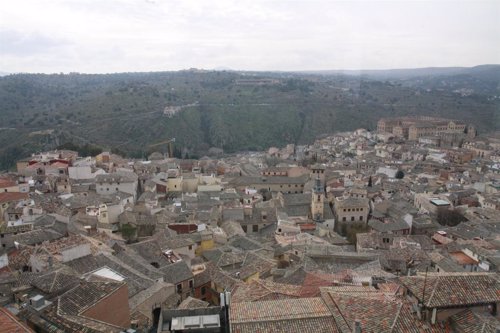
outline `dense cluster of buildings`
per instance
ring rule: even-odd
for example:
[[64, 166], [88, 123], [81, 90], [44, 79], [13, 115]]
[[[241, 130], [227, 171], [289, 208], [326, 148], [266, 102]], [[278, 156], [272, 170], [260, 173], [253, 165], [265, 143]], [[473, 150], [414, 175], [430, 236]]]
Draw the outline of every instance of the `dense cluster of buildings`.
[[[266, 152], [242, 153], [217, 159], [181, 160], [154, 154], [147, 160], [129, 160], [107, 152], [94, 157], [81, 157], [73, 151], [52, 151], [34, 155], [17, 163], [17, 171], [0, 175], [0, 331], [19, 332], [367, 332], [498, 332], [500, 296], [500, 136], [471, 136], [472, 128], [457, 121], [432, 118], [381, 119], [377, 134], [361, 129], [319, 139], [311, 145], [271, 148]], [[437, 142], [449, 134], [461, 135], [460, 145], [444, 145]]]

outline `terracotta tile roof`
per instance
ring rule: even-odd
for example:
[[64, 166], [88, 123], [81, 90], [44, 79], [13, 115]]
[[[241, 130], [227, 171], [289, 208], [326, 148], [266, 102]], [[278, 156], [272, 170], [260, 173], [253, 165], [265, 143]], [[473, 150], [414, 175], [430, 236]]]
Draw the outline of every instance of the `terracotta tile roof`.
[[440, 244], [445, 244], [445, 245], [453, 242], [453, 240], [452, 239], [442, 235], [436, 233], [432, 236], [432, 240]]
[[237, 333], [253, 333], [257, 332], [262, 333], [283, 333], [281, 332], [294, 333], [310, 332], [319, 333], [333, 333], [340, 332], [336, 327], [333, 318], [329, 317], [318, 317], [316, 318], [303, 318], [295, 320], [284, 320], [262, 321], [239, 323], [234, 323], [232, 326], [232, 332]]
[[0, 188], [12, 187], [16, 185], [16, 182], [12, 180], [3, 178], [0, 178]]
[[353, 324], [356, 320], [360, 320], [363, 332], [385, 332], [390, 333], [403, 332], [407, 333], [442, 332], [450, 332], [437, 326], [431, 326], [425, 322], [418, 320], [417, 316], [412, 313], [411, 304], [405, 300], [389, 297], [370, 287], [352, 286], [345, 289], [341, 287], [335, 290], [335, 287], [331, 288], [326, 288], [322, 293], [323, 301], [328, 305], [337, 324], [342, 331], [351, 332]]
[[467, 309], [454, 315], [450, 319], [453, 327], [457, 332], [468, 333], [496, 333], [496, 327], [500, 327], [500, 320], [497, 318], [488, 314], [482, 314], [474, 312], [470, 309]]
[[296, 298], [300, 297], [301, 287], [297, 286], [278, 283], [266, 280], [260, 280], [254, 281], [248, 284], [240, 284], [232, 294], [232, 302], [245, 302], [269, 300], [273, 300], [291, 298]]
[[385, 302], [384, 297], [382, 294], [377, 297], [368, 297], [354, 296], [348, 293], [328, 293], [323, 297], [331, 297], [335, 305], [336, 305], [345, 321], [350, 327], [356, 319], [361, 321], [363, 330], [370, 332], [390, 332], [392, 326], [396, 315], [399, 310], [399, 304], [390, 302]]
[[232, 326], [232, 331], [236, 333], [257, 332], [327, 332], [332, 333], [339, 332], [328, 308], [324, 303], [321, 298], [304, 298], [300, 299], [273, 300], [253, 302], [233, 303], [230, 318]]
[[18, 270], [22, 270], [24, 266], [29, 264], [29, 260], [34, 251], [34, 247], [24, 247], [24, 248], [10, 252], [8, 255], [9, 262], [9, 266], [14, 269]]
[[468, 256], [464, 253], [460, 251], [458, 252], [452, 252], [448, 254], [459, 264], [462, 265], [477, 265], [478, 263], [478, 261], [477, 261], [472, 258]]
[[28, 199], [29, 195], [27, 193], [13, 192], [1, 192], [0, 195], [0, 203], [4, 203], [9, 202], [18, 201], [26, 199]]
[[378, 289], [382, 292], [389, 295], [393, 295], [397, 294], [401, 287], [402, 286], [396, 283], [383, 283], [378, 285]]
[[[399, 280], [415, 297], [424, 302], [426, 306], [431, 308], [436, 307], [461, 306], [493, 302], [500, 302], [500, 283], [490, 275], [469, 273], [462, 274], [444, 274], [436, 275], [432, 274], [426, 278], [422, 276], [401, 277]], [[424, 287], [425, 282], [425, 294], [422, 299], [422, 295]]]
[[0, 333], [12, 333], [14, 332], [19, 333], [26, 332], [24, 333], [34, 332], [30, 328], [20, 321], [11, 313], [6, 309], [2, 307], [0, 310]]
[[300, 293], [301, 297], [312, 297], [319, 296], [320, 292], [320, 287], [332, 286], [334, 278], [333, 275], [328, 274], [306, 273], [304, 280], [300, 289]]

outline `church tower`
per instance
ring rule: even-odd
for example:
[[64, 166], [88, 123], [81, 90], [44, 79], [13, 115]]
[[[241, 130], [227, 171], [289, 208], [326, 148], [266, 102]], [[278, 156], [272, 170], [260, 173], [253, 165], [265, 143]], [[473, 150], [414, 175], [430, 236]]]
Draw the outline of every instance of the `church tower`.
[[316, 178], [312, 193], [311, 208], [311, 212], [312, 218], [314, 222], [324, 222], [324, 203], [325, 197], [324, 188], [321, 182], [320, 175]]

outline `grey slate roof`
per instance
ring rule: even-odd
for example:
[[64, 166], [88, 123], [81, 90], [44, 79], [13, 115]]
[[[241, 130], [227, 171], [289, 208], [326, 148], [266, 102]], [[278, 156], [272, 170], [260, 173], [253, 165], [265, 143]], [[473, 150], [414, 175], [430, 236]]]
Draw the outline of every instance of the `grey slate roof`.
[[38, 230], [34, 230], [19, 234], [13, 237], [14, 241], [18, 242], [19, 244], [30, 245], [34, 245], [43, 243], [45, 241], [51, 241], [64, 237], [61, 233], [51, 229], [40, 229]]
[[255, 250], [259, 249], [263, 247], [263, 245], [256, 241], [249, 238], [245, 236], [236, 236], [227, 244], [245, 251]]
[[129, 266], [121, 261], [118, 258], [111, 255], [100, 254], [96, 256], [90, 255], [73, 260], [66, 263], [64, 263], [82, 275], [88, 273], [95, 271], [105, 266], [115, 271], [124, 277], [128, 287], [129, 297], [131, 297], [140, 291], [149, 287], [153, 284], [153, 280], [147, 276], [138, 271], [133, 267]]
[[58, 309], [60, 314], [74, 316], [78, 315], [85, 310], [107, 296], [114, 292], [124, 284], [120, 282], [96, 282], [82, 281], [79, 285], [65, 293], [60, 298], [58, 304]]
[[164, 274], [164, 278], [165, 282], [168, 282], [173, 284], [177, 284], [184, 281], [194, 278], [192, 272], [190, 268], [185, 261], [182, 260], [164, 267], [160, 268], [160, 271]]
[[137, 181], [138, 178], [136, 174], [132, 172], [116, 172], [118, 173], [105, 174], [96, 176], [96, 183], [129, 183]]
[[410, 228], [408, 224], [405, 222], [401, 220], [392, 221], [387, 223], [385, 223], [375, 219], [370, 219], [368, 223], [368, 227], [369, 226], [374, 230], [379, 232], [386, 233], [408, 229]]

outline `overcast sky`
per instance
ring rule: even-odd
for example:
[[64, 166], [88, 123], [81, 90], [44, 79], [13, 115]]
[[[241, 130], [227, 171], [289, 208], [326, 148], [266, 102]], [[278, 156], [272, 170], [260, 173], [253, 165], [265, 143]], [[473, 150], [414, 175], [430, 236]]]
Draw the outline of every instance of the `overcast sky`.
[[0, 72], [67, 72], [74, 71], [91, 73], [176, 70], [194, 67], [208, 69], [223, 67], [242, 70], [297, 70], [409, 68], [435, 66], [470, 66], [489, 63], [500, 63], [500, 0], [488, 1], [387, 1], [237, 0], [4, 0], [0, 7]]

